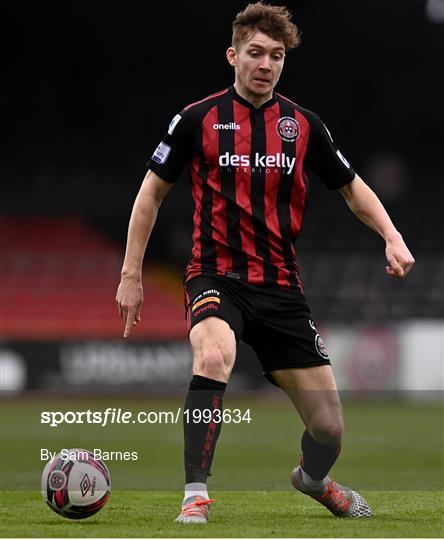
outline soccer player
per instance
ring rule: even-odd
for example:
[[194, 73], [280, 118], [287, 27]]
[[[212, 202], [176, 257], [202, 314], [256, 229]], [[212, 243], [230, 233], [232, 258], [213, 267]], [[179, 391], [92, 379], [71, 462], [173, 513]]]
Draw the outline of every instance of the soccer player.
[[274, 91], [288, 52], [299, 44], [298, 30], [286, 8], [257, 2], [246, 7], [234, 20], [232, 42], [226, 53], [229, 64], [234, 68], [234, 85], [186, 107], [172, 119], [167, 133], [151, 157], [148, 171], [135, 201], [129, 225], [126, 253], [116, 299], [120, 315], [125, 321], [125, 338], [140, 319], [143, 294], [141, 275], [143, 256], [162, 201], [186, 164], [189, 171], [195, 208], [192, 256], [185, 273], [184, 283], [189, 337], [193, 353], [193, 373], [185, 403], [189, 411], [213, 411], [210, 423], [184, 422], [186, 484], [182, 508], [176, 521], [184, 523], [206, 523], [211, 502], [207, 490], [207, 482], [221, 426], [217, 420], [235, 358], [237, 342], [241, 339], [253, 347], [268, 379], [289, 395], [306, 427], [301, 441], [302, 459], [291, 475], [291, 484], [299, 491], [312, 497], [328, 508], [337, 517], [366, 517], [371, 515], [371, 508], [358, 493], [333, 481], [328, 475], [340, 452], [343, 427], [341, 407], [329, 358], [301, 289], [294, 245], [300, 230], [307, 197], [308, 172], [314, 173], [331, 190], [338, 190], [354, 213], [385, 240], [388, 275], [405, 278], [415, 261], [376, 195], [355, 172], [336, 146], [328, 130], [317, 115]]

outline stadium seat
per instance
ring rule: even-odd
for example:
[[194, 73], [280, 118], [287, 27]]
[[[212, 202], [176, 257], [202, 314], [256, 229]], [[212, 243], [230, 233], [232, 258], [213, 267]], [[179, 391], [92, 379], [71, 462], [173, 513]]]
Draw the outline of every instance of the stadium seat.
[[[119, 280], [123, 249], [109, 241], [88, 224], [77, 218], [65, 218], [2, 217], [0, 221], [2, 256], [0, 266], [2, 317], [2, 340], [40, 340], [121, 339], [123, 334], [123, 321], [118, 317], [115, 299], [116, 290]], [[143, 323], [133, 330], [132, 339], [154, 340], [179, 339], [186, 337], [186, 329], [180, 279], [163, 268], [147, 267], [144, 271], [144, 290], [145, 298], [142, 315]]]

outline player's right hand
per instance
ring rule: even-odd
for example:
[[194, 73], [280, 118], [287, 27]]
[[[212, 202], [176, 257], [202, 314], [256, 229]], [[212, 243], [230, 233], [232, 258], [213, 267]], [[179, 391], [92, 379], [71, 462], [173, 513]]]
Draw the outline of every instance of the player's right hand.
[[141, 322], [141, 311], [143, 300], [143, 287], [140, 279], [137, 279], [122, 277], [120, 284], [119, 284], [116, 296], [116, 301], [119, 314], [125, 322], [124, 338], [128, 337], [133, 326], [137, 325], [137, 322]]

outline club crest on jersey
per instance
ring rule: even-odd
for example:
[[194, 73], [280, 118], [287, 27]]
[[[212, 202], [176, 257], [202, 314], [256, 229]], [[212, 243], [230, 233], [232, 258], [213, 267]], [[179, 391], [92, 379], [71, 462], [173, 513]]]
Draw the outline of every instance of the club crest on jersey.
[[298, 138], [300, 131], [299, 124], [294, 118], [285, 116], [287, 117], [282, 117], [278, 120], [276, 128], [279, 135], [284, 141], [290, 142], [294, 142]]

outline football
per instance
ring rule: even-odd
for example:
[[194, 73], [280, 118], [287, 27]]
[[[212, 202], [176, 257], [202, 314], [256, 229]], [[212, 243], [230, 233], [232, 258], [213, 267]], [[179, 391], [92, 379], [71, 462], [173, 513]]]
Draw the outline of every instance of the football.
[[43, 470], [41, 484], [42, 496], [51, 509], [63, 517], [71, 519], [83, 519], [91, 516], [99, 511], [106, 503], [110, 495], [111, 486], [109, 469], [101, 460], [95, 458], [92, 452], [82, 449], [64, 449], [52, 457]]

